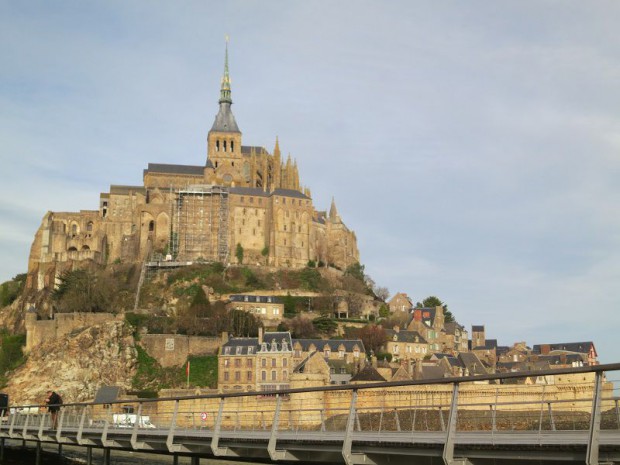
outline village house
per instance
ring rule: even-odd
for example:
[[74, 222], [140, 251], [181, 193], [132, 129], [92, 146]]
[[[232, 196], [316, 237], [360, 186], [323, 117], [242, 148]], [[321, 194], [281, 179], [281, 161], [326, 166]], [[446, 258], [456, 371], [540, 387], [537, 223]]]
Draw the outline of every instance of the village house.
[[277, 326], [282, 320], [284, 312], [284, 305], [279, 297], [275, 296], [268, 296], [243, 294], [241, 295], [230, 295], [229, 298], [230, 301], [227, 306], [228, 310], [234, 309], [244, 311], [252, 314], [267, 326]]
[[398, 292], [387, 302], [389, 309], [390, 313], [401, 312], [405, 313], [409, 313], [413, 307], [413, 303], [406, 293], [402, 293]]

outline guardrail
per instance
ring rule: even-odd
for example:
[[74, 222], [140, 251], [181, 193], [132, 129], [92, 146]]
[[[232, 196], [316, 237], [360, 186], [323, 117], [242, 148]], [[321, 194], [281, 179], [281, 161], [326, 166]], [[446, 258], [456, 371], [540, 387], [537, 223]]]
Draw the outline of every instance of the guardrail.
[[[408, 381], [315, 387], [267, 392], [239, 392], [156, 399], [121, 400], [107, 404], [84, 403], [64, 404], [59, 413], [57, 429], [53, 430], [49, 415], [42, 406], [34, 405], [11, 407], [9, 416], [0, 425], [0, 440], [7, 438], [105, 448], [109, 464], [109, 449], [141, 450], [173, 455], [192, 455], [196, 464], [200, 457], [258, 458], [272, 462], [285, 461], [344, 462], [348, 465], [410, 462], [412, 456], [440, 456], [446, 464], [476, 463], [491, 458], [508, 463], [550, 459], [577, 460], [591, 465], [620, 460], [620, 396], [615, 384], [620, 368], [620, 363], [599, 366], [440, 379], [429, 381]], [[529, 380], [549, 380], [563, 377], [571, 382], [549, 384], [522, 384]]]

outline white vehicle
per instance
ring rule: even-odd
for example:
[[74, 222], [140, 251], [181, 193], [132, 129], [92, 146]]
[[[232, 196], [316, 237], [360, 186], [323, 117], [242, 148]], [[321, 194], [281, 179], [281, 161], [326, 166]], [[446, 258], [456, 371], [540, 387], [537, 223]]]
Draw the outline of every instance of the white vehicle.
[[149, 416], [142, 415], [138, 418], [138, 417], [133, 411], [133, 406], [123, 406], [123, 413], [117, 414], [113, 414], [113, 426], [121, 428], [132, 428], [138, 420], [138, 426], [140, 428], [157, 428], [150, 420]]

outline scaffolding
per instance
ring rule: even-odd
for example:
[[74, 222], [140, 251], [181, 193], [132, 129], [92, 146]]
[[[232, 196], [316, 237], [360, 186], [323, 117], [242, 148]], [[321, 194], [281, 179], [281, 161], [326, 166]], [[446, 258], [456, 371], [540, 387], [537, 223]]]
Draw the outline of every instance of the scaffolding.
[[178, 191], [174, 199], [173, 214], [173, 224], [171, 236], [171, 245], [172, 257], [177, 260], [198, 260], [227, 262], [229, 252], [228, 239], [228, 205], [229, 193], [228, 188], [222, 186], [208, 185], [192, 185]]

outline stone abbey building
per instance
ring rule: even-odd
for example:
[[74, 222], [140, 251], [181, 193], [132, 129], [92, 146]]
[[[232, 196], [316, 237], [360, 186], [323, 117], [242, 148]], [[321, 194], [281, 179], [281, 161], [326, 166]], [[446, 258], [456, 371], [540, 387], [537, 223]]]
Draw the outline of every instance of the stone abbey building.
[[227, 49], [220, 92], [219, 109], [208, 135], [206, 160], [203, 165], [149, 164], [143, 175], [143, 186], [112, 185], [109, 192], [100, 194], [99, 209], [76, 212], [46, 212], [32, 245], [28, 265], [28, 288], [39, 289], [53, 286], [57, 275], [81, 262], [90, 260], [100, 264], [118, 262], [142, 262], [155, 258], [187, 262], [199, 260], [236, 263], [238, 247], [243, 248], [243, 263], [276, 267], [304, 267], [310, 259], [342, 268], [359, 261], [356, 236], [342, 221], [333, 201], [329, 213], [315, 210], [309, 189], [301, 186], [296, 162], [289, 157], [283, 161], [277, 137], [272, 154], [262, 147], [242, 145], [242, 136], [231, 109], [232, 102], [228, 63]]

